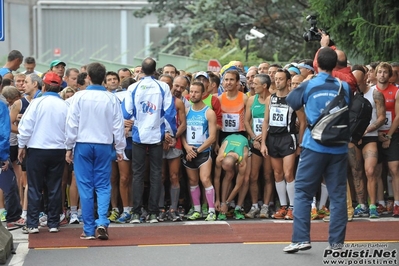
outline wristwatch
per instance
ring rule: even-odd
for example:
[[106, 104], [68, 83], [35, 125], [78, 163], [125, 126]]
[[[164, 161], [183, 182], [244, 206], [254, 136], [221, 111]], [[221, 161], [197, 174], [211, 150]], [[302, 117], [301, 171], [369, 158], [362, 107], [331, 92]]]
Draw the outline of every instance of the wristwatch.
[[391, 140], [392, 138], [392, 136], [387, 134], [385, 136], [386, 139]]

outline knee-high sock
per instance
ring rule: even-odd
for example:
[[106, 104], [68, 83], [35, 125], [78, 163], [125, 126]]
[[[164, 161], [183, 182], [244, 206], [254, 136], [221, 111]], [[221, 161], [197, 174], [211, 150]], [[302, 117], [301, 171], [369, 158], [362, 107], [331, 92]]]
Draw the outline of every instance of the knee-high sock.
[[177, 210], [178, 200], [179, 200], [180, 188], [179, 186], [175, 187], [174, 188], [171, 184], [170, 192], [171, 198], [171, 204], [170, 209]]
[[280, 206], [286, 206], [287, 204], [286, 186], [286, 183], [284, 179], [283, 181], [279, 182], [275, 182], [276, 188], [279, 198], [280, 202]]
[[198, 185], [196, 186], [190, 186], [190, 190], [194, 207], [195, 211], [199, 212], [201, 211], [200, 198], [200, 189]]
[[290, 204], [288, 205], [293, 206], [294, 206], [294, 202], [295, 188], [295, 180], [291, 182], [286, 184], [286, 188]]
[[213, 186], [211, 185], [210, 187], [206, 188], [205, 189], [206, 198], [208, 203], [209, 208], [209, 212], [211, 212], [215, 213], [215, 209], [214, 205], [215, 199], [215, 191]]

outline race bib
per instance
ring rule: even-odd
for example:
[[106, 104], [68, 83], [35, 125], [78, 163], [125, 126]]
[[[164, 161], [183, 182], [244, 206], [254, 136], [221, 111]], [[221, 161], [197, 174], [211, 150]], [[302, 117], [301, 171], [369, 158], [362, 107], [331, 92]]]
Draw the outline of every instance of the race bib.
[[380, 128], [380, 130], [389, 130], [392, 124], [392, 112], [390, 111], [386, 111], [386, 117], [385, 122]]
[[288, 107], [287, 105], [277, 106], [273, 105], [275, 106], [271, 106], [270, 110], [269, 119], [269, 124], [270, 126], [281, 127], [286, 127], [287, 125], [287, 121]]
[[235, 132], [239, 131], [239, 114], [223, 114], [222, 117], [223, 122], [222, 131], [227, 132]]
[[264, 119], [265, 118], [253, 118], [253, 131], [255, 135], [258, 135], [262, 133], [262, 127]]
[[200, 144], [201, 145], [205, 141], [205, 137], [203, 133], [203, 126], [199, 125], [201, 126], [187, 126], [186, 133], [186, 139], [188, 144], [191, 145], [196, 145]]

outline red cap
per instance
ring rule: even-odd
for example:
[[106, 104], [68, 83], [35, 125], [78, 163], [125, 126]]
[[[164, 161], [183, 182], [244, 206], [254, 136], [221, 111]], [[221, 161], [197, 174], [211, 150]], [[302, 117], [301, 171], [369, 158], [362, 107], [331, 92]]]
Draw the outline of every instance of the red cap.
[[42, 79], [44, 83], [48, 84], [46, 85], [51, 85], [60, 86], [62, 83], [62, 81], [60, 77], [55, 73], [51, 71], [45, 74]]

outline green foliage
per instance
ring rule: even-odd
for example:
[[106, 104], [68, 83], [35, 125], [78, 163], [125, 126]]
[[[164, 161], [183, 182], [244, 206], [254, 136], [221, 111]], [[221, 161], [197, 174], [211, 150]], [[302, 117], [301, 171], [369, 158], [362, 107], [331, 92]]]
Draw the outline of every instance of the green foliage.
[[149, 6], [135, 12], [134, 16], [143, 17], [151, 13], [157, 15], [159, 24], [174, 23], [177, 27], [169, 34], [171, 38], [179, 37], [179, 41], [174, 46], [179, 48], [177, 54], [187, 56], [193, 53], [197, 56], [198, 45], [215, 44], [215, 48], [219, 47], [221, 51], [212, 50], [215, 54], [210, 58], [214, 58], [223, 52], [234, 43], [240, 53], [231, 54], [238, 57], [245, 54], [246, 45], [245, 36], [253, 26], [266, 35], [263, 39], [250, 40], [249, 62], [262, 60], [274, 61], [274, 57], [278, 55], [280, 61], [287, 61], [293, 58], [312, 58], [317, 47], [312, 44], [306, 44], [302, 37], [305, 28], [310, 28], [305, 19], [308, 7], [307, 0], [194, 0], [190, 1], [170, 0], [149, 0]]
[[318, 21], [320, 22], [318, 26], [322, 28], [327, 29], [339, 48], [354, 55], [363, 57], [366, 63], [372, 61], [399, 61], [398, 39], [399, 31], [399, 6], [397, 1], [387, 0], [380, 0], [376, 1], [366, 0], [337, 0], [333, 1], [327, 0], [308, 0], [313, 10], [319, 14]]

